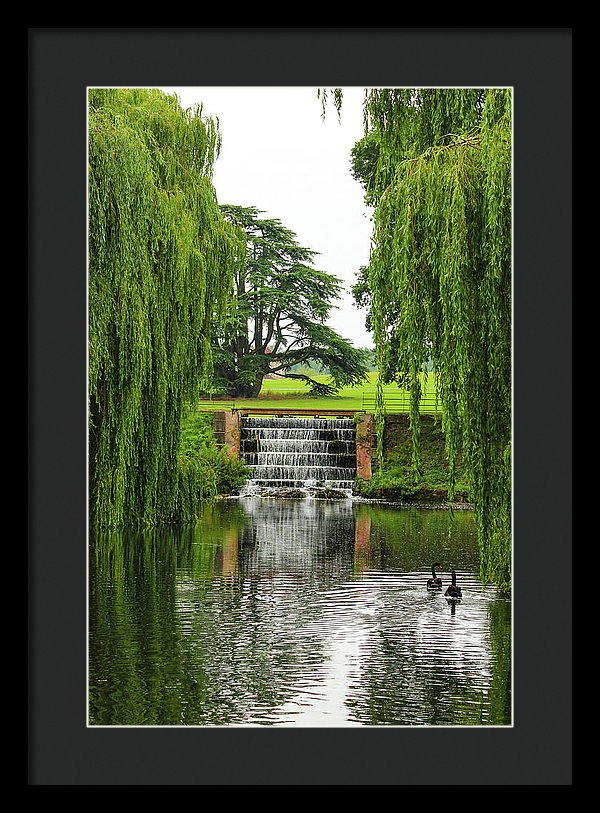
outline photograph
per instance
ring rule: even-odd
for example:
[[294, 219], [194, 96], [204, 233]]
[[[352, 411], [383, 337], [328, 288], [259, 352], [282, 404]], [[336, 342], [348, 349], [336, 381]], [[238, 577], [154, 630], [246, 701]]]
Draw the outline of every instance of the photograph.
[[96, 87], [88, 90], [89, 476], [89, 726], [512, 726], [511, 478], [512, 380], [512, 88]]

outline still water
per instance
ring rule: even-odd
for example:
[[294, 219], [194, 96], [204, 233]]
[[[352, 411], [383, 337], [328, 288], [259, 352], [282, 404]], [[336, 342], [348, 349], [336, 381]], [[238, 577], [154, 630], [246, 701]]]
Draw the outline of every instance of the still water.
[[[352, 501], [247, 497], [208, 504], [195, 527], [132, 534], [102, 533], [90, 538], [89, 575], [89, 724], [99, 726], [502, 726], [511, 725], [511, 602], [480, 583], [474, 521], [471, 511], [456, 511], [452, 520], [446, 510], [386, 506]], [[453, 567], [464, 596], [459, 604], [450, 604], [443, 594], [429, 594], [425, 587], [434, 560], [443, 563], [444, 590]]]

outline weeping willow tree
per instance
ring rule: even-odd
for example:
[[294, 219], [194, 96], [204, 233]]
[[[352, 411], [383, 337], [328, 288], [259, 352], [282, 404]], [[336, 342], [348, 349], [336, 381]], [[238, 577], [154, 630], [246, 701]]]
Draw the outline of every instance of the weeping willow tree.
[[96, 89], [89, 92], [88, 128], [89, 216], [88, 256], [89, 264], [89, 474], [90, 520], [99, 526], [150, 525], [179, 520], [178, 493], [181, 478], [177, 458], [182, 410], [204, 387], [212, 369], [210, 339], [214, 320], [222, 318], [232, 286], [234, 270], [245, 246], [243, 236], [221, 217], [212, 182], [212, 168], [221, 144], [216, 123], [203, 117], [200, 107], [184, 110], [175, 96], [144, 89]]
[[438, 384], [449, 469], [449, 493], [453, 497], [457, 451], [461, 445], [476, 515], [483, 580], [508, 591], [511, 583], [511, 296], [512, 97], [509, 89], [372, 89], [365, 92], [365, 141], [355, 158], [361, 158], [366, 195], [375, 208], [372, 250], [366, 277], [370, 291], [371, 317], [382, 382], [394, 380], [409, 388], [415, 471], [419, 468], [419, 427], [420, 375], [431, 361]]

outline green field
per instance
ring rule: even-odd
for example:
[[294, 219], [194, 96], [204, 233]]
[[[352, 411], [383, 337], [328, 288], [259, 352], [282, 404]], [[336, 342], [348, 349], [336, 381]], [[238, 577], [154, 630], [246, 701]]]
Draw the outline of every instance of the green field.
[[[265, 379], [259, 398], [249, 399], [214, 398], [198, 402], [198, 408], [203, 410], [257, 408], [273, 407], [283, 409], [333, 409], [374, 412], [377, 372], [369, 373], [367, 381], [356, 387], [342, 388], [337, 395], [328, 397], [311, 395], [309, 388], [304, 382], [292, 379]], [[387, 412], [407, 412], [409, 407], [409, 394], [394, 384], [385, 384], [383, 388], [385, 408]], [[423, 397], [420, 411], [426, 413], [439, 412], [439, 406], [436, 402], [435, 376], [431, 373], [423, 376]], [[328, 381], [328, 376], [315, 374], [314, 379]]]

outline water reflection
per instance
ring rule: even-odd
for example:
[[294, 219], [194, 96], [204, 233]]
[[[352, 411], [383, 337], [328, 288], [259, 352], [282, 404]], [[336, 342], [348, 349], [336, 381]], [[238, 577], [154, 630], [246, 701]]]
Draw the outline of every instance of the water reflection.
[[[91, 539], [90, 564], [89, 674], [90, 725], [271, 725], [286, 726], [443, 725], [510, 725], [510, 603], [479, 584], [475, 530], [471, 512], [458, 512], [450, 525], [447, 511], [378, 506], [342, 501], [249, 498], [218, 502], [206, 507], [196, 527], [131, 535], [101, 534]], [[444, 588], [453, 566], [463, 589], [463, 602], [449, 604], [445, 597], [424, 589], [433, 561], [442, 561]]]

